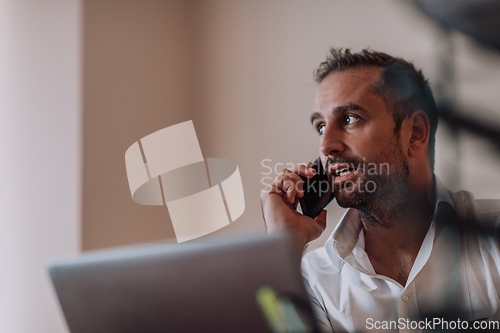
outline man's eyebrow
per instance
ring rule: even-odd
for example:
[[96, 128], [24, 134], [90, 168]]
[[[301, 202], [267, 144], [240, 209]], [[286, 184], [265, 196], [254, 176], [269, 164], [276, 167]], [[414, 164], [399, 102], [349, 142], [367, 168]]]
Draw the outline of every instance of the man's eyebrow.
[[311, 124], [314, 124], [314, 122], [317, 118], [318, 119], [322, 118], [321, 114], [318, 112], [313, 112], [310, 117], [310, 120]]
[[[334, 108], [333, 112], [336, 113], [342, 113], [350, 111], [358, 111], [367, 112], [367, 111], [358, 105], [354, 104], [350, 103], [352, 104], [338, 106]], [[321, 119], [322, 117], [320, 113], [318, 112], [313, 112], [310, 117], [311, 124], [314, 124], [315, 119]]]
[[367, 111], [358, 105], [354, 104], [350, 103], [352, 104], [346, 105], [337, 106], [334, 110], [335, 113], [341, 113], [349, 111], [361, 111], [365, 112]]

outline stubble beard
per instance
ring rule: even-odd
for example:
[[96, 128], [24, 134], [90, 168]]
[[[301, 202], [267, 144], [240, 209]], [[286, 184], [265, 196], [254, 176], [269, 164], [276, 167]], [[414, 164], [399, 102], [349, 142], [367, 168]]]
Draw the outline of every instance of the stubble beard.
[[[336, 202], [343, 208], [354, 208], [359, 210], [368, 220], [372, 220], [370, 216], [393, 215], [399, 214], [398, 209], [402, 200], [410, 194], [411, 188], [409, 178], [410, 173], [407, 159], [403, 152], [400, 140], [400, 136], [396, 134], [393, 147], [387, 151], [380, 154], [372, 161], [363, 161], [364, 165], [372, 165], [369, 163], [374, 163], [379, 168], [377, 173], [371, 174], [358, 170], [359, 174], [356, 182], [350, 183], [348, 187], [344, 184], [334, 184]], [[387, 163], [390, 167], [388, 172], [380, 167], [383, 163]], [[351, 161], [357, 165], [357, 161]]]

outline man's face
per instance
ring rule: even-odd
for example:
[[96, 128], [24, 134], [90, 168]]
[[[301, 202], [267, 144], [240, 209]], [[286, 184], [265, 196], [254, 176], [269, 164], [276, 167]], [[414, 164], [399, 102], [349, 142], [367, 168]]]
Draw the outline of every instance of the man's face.
[[321, 139], [320, 150], [323, 164], [330, 178], [334, 182], [336, 199], [340, 206], [368, 209], [374, 205], [389, 205], [408, 190], [409, 167], [399, 135], [394, 133], [395, 125], [393, 117], [381, 96], [376, 93], [374, 84], [379, 80], [379, 68], [366, 67], [339, 72], [331, 72], [319, 86], [311, 120]]

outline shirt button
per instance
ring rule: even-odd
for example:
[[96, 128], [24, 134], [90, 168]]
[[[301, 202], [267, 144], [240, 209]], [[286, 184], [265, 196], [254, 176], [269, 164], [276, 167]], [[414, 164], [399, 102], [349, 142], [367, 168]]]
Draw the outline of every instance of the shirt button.
[[409, 298], [409, 297], [405, 295], [403, 296], [402, 297], [403, 302], [407, 302]]

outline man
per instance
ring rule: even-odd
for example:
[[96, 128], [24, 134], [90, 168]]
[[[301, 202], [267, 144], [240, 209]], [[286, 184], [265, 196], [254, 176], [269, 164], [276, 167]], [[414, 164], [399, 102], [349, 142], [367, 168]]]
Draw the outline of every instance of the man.
[[[500, 203], [496, 201], [478, 201], [468, 192], [450, 193], [434, 176], [434, 143], [438, 120], [437, 109], [428, 83], [410, 62], [381, 53], [364, 50], [360, 53], [333, 49], [314, 74], [319, 85], [311, 121], [320, 138], [320, 153], [322, 162], [333, 184], [337, 203], [348, 210], [323, 248], [308, 253], [302, 260], [303, 274], [308, 284], [319, 322], [324, 330], [337, 332], [410, 331], [429, 329], [475, 328], [500, 319], [500, 257], [499, 244], [491, 233], [500, 220]], [[319, 237], [326, 227], [326, 210], [313, 220], [295, 211], [296, 199], [304, 195], [300, 176], [311, 178], [315, 173], [309, 164], [280, 172], [271, 185], [261, 192], [263, 215], [269, 233], [287, 231], [295, 238], [298, 248], [302, 251], [307, 243]]]

